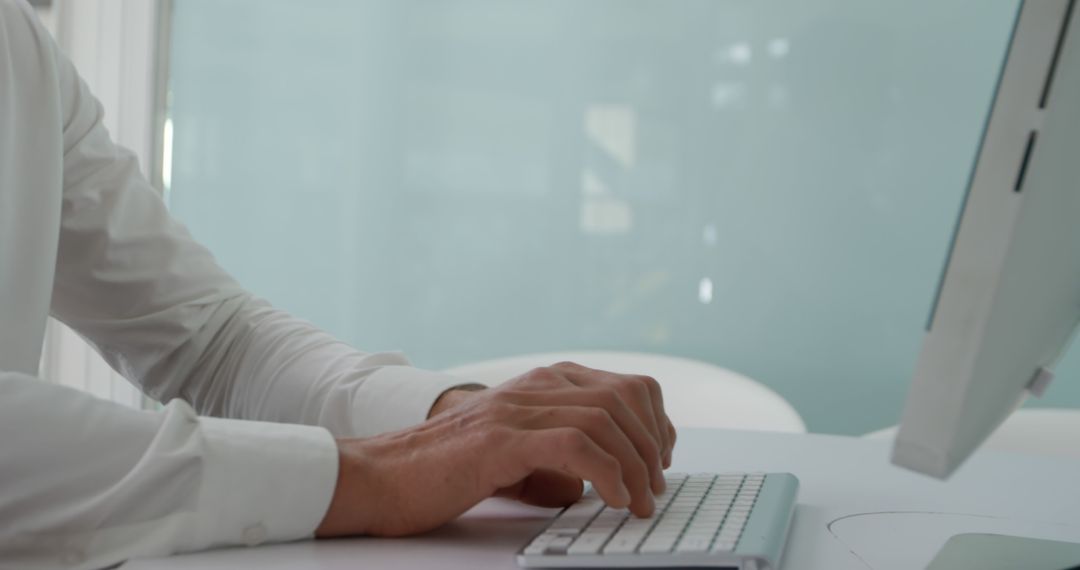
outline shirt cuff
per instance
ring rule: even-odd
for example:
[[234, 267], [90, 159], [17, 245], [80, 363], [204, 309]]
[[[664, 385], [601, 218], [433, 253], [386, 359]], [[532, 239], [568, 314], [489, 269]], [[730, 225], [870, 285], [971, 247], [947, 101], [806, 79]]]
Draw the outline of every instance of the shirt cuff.
[[325, 515], [336, 487], [339, 460], [336, 442], [324, 427], [201, 417], [205, 461], [198, 510], [212, 515], [204, 526], [196, 540], [198, 549], [213, 545], [234, 544], [256, 545], [265, 542], [287, 541], [311, 537]]
[[354, 400], [354, 436], [365, 437], [406, 428], [424, 422], [437, 399], [446, 391], [454, 388], [474, 385], [475, 383], [450, 375], [402, 365], [389, 365], [381, 367], [366, 378]]

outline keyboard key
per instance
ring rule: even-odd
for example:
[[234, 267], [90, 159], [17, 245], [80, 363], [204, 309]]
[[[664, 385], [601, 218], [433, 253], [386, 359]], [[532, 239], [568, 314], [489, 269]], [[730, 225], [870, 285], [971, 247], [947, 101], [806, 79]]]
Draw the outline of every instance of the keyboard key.
[[609, 533], [592, 533], [586, 532], [575, 541], [567, 551], [568, 555], [580, 555], [597, 554], [607, 541], [610, 535]]
[[545, 550], [550, 542], [557, 537], [545, 533], [535, 538], [531, 544], [525, 549], [524, 554], [542, 554]]
[[635, 521], [627, 521], [619, 530], [620, 533], [633, 532], [638, 532], [647, 533], [649, 529], [651, 529], [656, 520], [646, 519], [645, 520]]
[[741, 531], [729, 532], [724, 532], [722, 531], [715, 537], [717, 541], [726, 542], [735, 542], [739, 539], [741, 535]]
[[681, 538], [681, 540], [686, 541], [692, 539], [700, 539], [706, 541], [707, 543], [712, 541], [716, 534], [715, 529], [697, 529], [693, 530], [688, 530]]
[[645, 540], [658, 539], [671, 540], [673, 545], [682, 535], [682, 529], [675, 531], [666, 530], [657, 528], [650, 532]]
[[714, 552], [728, 552], [734, 550], [736, 545], [735, 541], [721, 541], [719, 540], [713, 544], [711, 551]]
[[657, 530], [662, 529], [677, 529], [681, 530], [692, 519], [690, 514], [685, 515], [676, 515], [664, 517], [654, 528]]
[[546, 532], [550, 533], [554, 535], [563, 536], [569, 536], [571, 537], [576, 536], [582, 532], [579, 528], [565, 528], [555, 529], [549, 528]]
[[690, 552], [705, 552], [709, 549], [710, 538], [690, 536], [683, 538], [675, 549], [675, 552], [685, 553]]
[[544, 551], [544, 554], [565, 554], [573, 541], [573, 537], [556, 537], [548, 544]]
[[653, 535], [642, 544], [638, 551], [639, 553], [646, 554], [666, 553], [671, 551], [677, 539], [676, 537], [658, 537]]
[[585, 499], [567, 508], [552, 524], [549, 528], [554, 530], [563, 529], [574, 529], [581, 530], [600, 512], [604, 509], [605, 505], [598, 497], [586, 497]]
[[603, 548], [603, 554], [624, 554], [633, 553], [642, 539], [642, 536], [631, 536], [623, 538], [615, 537]]
[[725, 518], [723, 522], [723, 527], [728, 529], [733, 528], [742, 528], [746, 523], [749, 517], [746, 515], [735, 513]]
[[647, 534], [649, 529], [646, 527], [628, 527], [624, 526], [618, 530], [612, 538], [623, 538], [636, 537], [642, 538]]
[[741, 526], [736, 527], [722, 527], [718, 533], [717, 538], [735, 539], [739, 537], [743, 530]]

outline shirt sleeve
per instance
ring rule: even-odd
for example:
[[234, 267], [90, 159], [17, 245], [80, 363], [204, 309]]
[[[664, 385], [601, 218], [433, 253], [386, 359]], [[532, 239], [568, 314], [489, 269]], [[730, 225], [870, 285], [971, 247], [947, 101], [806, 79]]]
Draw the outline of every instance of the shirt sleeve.
[[109, 567], [128, 559], [225, 546], [308, 538], [324, 516], [336, 483], [338, 458], [335, 442], [325, 429], [308, 426], [201, 418], [183, 400], [175, 400], [159, 412], [139, 411], [17, 373], [0, 372], [0, 528], [0, 567], [27, 569], [89, 569]]

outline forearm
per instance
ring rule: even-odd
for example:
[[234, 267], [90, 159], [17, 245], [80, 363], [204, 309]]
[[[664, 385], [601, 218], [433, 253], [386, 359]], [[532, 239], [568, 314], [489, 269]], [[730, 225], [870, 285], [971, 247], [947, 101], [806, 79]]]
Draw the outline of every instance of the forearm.
[[190, 379], [180, 395], [191, 402], [200, 412], [216, 416], [324, 426], [337, 437], [360, 437], [399, 429], [422, 422], [427, 418], [435, 401], [451, 387], [462, 385], [462, 380], [441, 374], [413, 368], [401, 353], [363, 353], [309, 324], [246, 294], [222, 304], [221, 310], [230, 313], [213, 333], [214, 341], [207, 343], [199, 360], [186, 376]]

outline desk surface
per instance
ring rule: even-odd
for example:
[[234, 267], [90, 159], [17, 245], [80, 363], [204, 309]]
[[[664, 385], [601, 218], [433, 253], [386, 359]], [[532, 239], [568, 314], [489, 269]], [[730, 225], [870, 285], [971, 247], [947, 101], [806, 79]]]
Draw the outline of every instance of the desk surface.
[[[799, 502], [785, 557], [784, 569], [905, 569], [925, 567], [948, 537], [961, 532], [992, 532], [1080, 542], [1080, 460], [980, 451], [946, 483], [895, 468], [888, 463], [889, 442], [837, 436], [706, 430], [685, 430], [681, 431], [673, 468], [678, 471], [790, 471], [801, 479]], [[556, 512], [494, 500], [484, 503], [449, 525], [426, 535], [403, 539], [364, 538], [306, 542], [220, 550], [162, 559], [128, 562], [121, 570], [228, 570], [248, 568], [301, 570], [442, 568], [451, 569], [516, 569], [514, 554]]]

